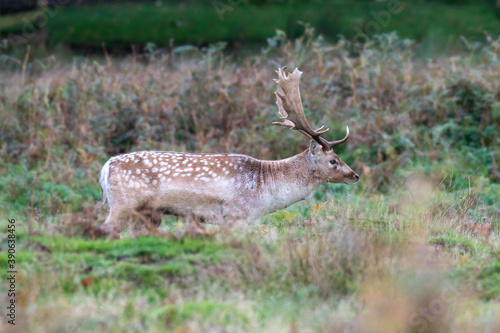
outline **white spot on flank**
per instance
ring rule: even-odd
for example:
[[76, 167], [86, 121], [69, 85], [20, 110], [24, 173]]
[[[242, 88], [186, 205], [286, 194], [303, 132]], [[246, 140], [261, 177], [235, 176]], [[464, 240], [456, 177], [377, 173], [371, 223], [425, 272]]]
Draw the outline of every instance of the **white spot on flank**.
[[158, 167], [157, 169], [156, 167], [152, 169], [152, 172], [156, 173], [157, 171], [158, 173]]
[[155, 185], [157, 184], [157, 180], [153, 180], [152, 184]]
[[207, 167], [203, 167], [204, 172], [205, 171], [208, 171], [210, 169]]
[[171, 171], [169, 170], [164, 173], [167, 175], [169, 175]]
[[166, 170], [166, 167], [162, 167], [162, 169], [161, 167], [159, 171], [162, 172]]
[[195, 171], [200, 171], [200, 167], [196, 167]]
[[173, 174], [173, 177], [179, 176], [178, 175], [177, 171], [176, 173]]
[[170, 182], [171, 180], [171, 178], [169, 178], [168, 177], [167, 182]]
[[140, 169], [136, 169], [136, 173], [138, 174], [142, 174], [141, 173]]

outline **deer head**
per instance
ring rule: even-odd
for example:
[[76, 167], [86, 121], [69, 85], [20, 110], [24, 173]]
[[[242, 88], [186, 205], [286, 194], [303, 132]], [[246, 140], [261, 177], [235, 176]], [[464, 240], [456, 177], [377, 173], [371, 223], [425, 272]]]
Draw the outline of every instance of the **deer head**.
[[277, 84], [277, 89], [275, 93], [277, 99], [276, 103], [283, 122], [273, 122], [273, 124], [288, 127], [293, 130], [296, 130], [311, 139], [309, 153], [314, 166], [315, 173], [326, 182], [335, 183], [344, 183], [351, 184], [357, 182], [359, 178], [358, 174], [351, 169], [333, 150], [334, 147], [342, 143], [346, 142], [349, 136], [349, 128], [346, 126], [346, 135], [343, 139], [335, 141], [328, 141], [321, 136], [329, 130], [321, 126], [318, 130], [313, 130], [309, 125], [305, 117], [299, 88], [300, 78], [303, 73], [296, 68], [292, 74], [286, 75], [284, 71], [287, 67], [283, 67], [277, 71], [279, 78], [275, 81]]

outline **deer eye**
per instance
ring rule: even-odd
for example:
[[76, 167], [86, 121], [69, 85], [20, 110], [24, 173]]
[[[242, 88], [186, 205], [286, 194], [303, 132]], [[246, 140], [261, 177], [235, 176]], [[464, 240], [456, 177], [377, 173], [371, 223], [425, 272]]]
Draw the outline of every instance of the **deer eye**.
[[333, 165], [336, 165], [338, 163], [336, 159], [332, 159], [331, 161], [330, 159], [330, 163]]

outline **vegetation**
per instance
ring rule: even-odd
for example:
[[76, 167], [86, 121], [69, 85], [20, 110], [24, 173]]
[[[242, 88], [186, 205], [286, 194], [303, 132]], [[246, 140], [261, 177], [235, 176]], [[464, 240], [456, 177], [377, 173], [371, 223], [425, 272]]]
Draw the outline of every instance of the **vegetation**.
[[[221, 43], [199, 50], [182, 46], [166, 54], [150, 46], [146, 53], [119, 60], [109, 57], [100, 61], [76, 57], [70, 65], [50, 58], [30, 62], [29, 49], [22, 59], [3, 57], [0, 86], [0, 220], [17, 219], [18, 317], [21, 332], [162, 332], [275, 331], [360, 332], [496, 332], [500, 327], [500, 179], [498, 167], [500, 134], [500, 41], [492, 39], [484, 44], [465, 43], [471, 54], [423, 61], [414, 58], [414, 44], [393, 34], [377, 36], [360, 49], [343, 39], [332, 45], [317, 37], [307, 25], [304, 35], [293, 41], [280, 31], [260, 54], [237, 64], [224, 56]], [[101, 166], [113, 154], [144, 149], [207, 152], [237, 152], [265, 159], [285, 158], [309, 146], [300, 134], [270, 124], [278, 118], [274, 94], [274, 69], [283, 64], [304, 71], [301, 89], [306, 113], [314, 127], [328, 123], [332, 136], [342, 135], [346, 124], [350, 126], [353, 137], [336, 152], [362, 176], [361, 182], [352, 186], [323, 184], [310, 199], [269, 215], [242, 231], [211, 227], [207, 235], [189, 235], [183, 222], [166, 216], [159, 231], [147, 237], [133, 238], [126, 231], [119, 240], [93, 239], [93, 228], [104, 220], [108, 207], [102, 205], [97, 179]], [[6, 253], [6, 241], [1, 241], [0, 251]], [[5, 267], [7, 258], [1, 255], [0, 266]]]
[[[285, 1], [222, 1], [159, 1], [153, 2], [96, 4], [91, 6], [59, 7], [30, 14], [2, 17], [0, 27], [4, 37], [11, 37], [11, 42], [16, 45], [23, 42], [22, 36], [28, 34], [35, 40], [46, 40], [51, 47], [60, 43], [82, 49], [101, 49], [103, 44], [110, 50], [130, 50], [132, 44], [141, 49], [150, 42], [162, 47], [168, 47], [173, 39], [176, 45], [192, 44], [201, 46], [222, 41], [228, 42], [234, 49], [265, 44], [266, 39], [278, 29], [286, 32], [288, 36], [297, 37], [303, 33], [303, 29], [297, 22], [308, 22], [330, 41], [337, 41], [340, 34], [348, 39], [365, 40], [364, 34], [370, 38], [375, 34], [397, 31], [403, 37], [418, 41], [422, 44], [420, 53], [431, 55], [441, 50], [452, 51], [461, 48], [460, 36], [465, 36], [470, 40], [484, 40], [484, 31], [496, 35], [500, 33], [500, 19], [495, 12], [495, 6], [492, 1], [466, 1], [464, 5], [458, 7], [455, 1], [417, 1], [397, 2], [398, 6], [392, 6], [390, 1], [296, 1], [291, 5]], [[33, 31], [41, 31], [38, 35], [31, 36]]]

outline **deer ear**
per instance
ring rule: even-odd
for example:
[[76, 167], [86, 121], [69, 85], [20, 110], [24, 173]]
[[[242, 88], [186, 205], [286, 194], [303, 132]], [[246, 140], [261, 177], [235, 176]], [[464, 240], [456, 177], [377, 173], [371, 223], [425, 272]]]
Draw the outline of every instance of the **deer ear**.
[[311, 140], [310, 143], [310, 151], [313, 156], [314, 156], [320, 153], [322, 149], [322, 146], [314, 140]]

